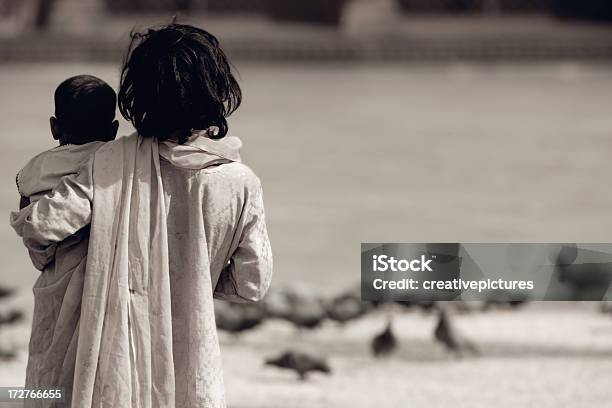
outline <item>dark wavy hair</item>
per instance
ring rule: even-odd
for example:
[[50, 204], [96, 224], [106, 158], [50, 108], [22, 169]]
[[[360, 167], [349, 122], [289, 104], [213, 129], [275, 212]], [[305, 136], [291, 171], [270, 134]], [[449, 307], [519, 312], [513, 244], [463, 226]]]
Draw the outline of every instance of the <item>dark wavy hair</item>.
[[168, 25], [149, 29], [142, 33], [131, 32], [132, 40], [122, 70], [118, 101], [120, 111], [124, 117], [132, 123], [141, 136], [164, 140], [176, 137], [180, 143], [184, 143], [195, 130], [208, 130], [208, 137], [215, 139], [223, 138], [228, 132], [227, 117], [239, 107], [242, 97], [241, 90], [231, 70], [230, 64], [216, 37], [202, 29], [188, 25], [172, 23]]

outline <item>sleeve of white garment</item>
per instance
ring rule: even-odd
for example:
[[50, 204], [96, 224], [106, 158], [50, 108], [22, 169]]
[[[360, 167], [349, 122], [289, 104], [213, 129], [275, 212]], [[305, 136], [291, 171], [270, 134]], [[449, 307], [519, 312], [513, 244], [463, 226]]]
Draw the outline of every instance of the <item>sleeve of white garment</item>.
[[28, 249], [31, 257], [37, 267], [41, 266], [51, 261], [55, 251], [51, 250], [58, 241], [59, 243], [91, 223], [91, 201], [93, 197], [93, 187], [92, 178], [93, 158], [80, 169], [77, 174], [64, 177], [53, 191], [36, 202], [31, 204], [19, 212], [12, 215], [11, 223]]
[[271, 248], [266, 227], [262, 192], [261, 185], [257, 182], [257, 189], [253, 195], [245, 217], [245, 223], [237, 249], [233, 254], [227, 266], [222, 272], [214, 292], [215, 298], [237, 302], [253, 302], [261, 300], [269, 288], [272, 276], [273, 265]]

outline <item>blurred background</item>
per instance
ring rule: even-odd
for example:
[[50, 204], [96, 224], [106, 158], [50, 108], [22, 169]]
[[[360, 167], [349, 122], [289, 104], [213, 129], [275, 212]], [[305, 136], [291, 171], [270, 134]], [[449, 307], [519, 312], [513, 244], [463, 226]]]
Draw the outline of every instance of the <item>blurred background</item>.
[[[407, 405], [419, 407], [470, 406], [609, 407], [612, 364], [612, 318], [606, 305], [594, 302], [507, 304], [365, 305], [358, 302], [360, 242], [612, 242], [612, 227], [612, 135], [612, 3], [602, 0], [137, 0], [0, 0], [0, 131], [4, 150], [0, 167], [0, 211], [6, 215], [19, 204], [14, 175], [34, 155], [55, 145], [48, 128], [55, 87], [69, 76], [86, 73], [99, 76], [116, 87], [130, 32], [176, 19], [206, 28], [218, 37], [235, 65], [244, 94], [243, 105], [230, 119], [230, 132], [244, 140], [243, 158], [263, 180], [269, 231], [275, 256], [275, 282], [266, 304], [252, 308], [218, 306], [228, 398], [231, 407], [359, 407]], [[0, 387], [23, 384], [32, 304], [31, 286], [38, 273], [30, 264], [25, 250], [7, 223], [0, 230], [2, 265], [0, 300]], [[290, 365], [320, 370], [299, 382], [295, 373], [276, 369], [284, 351], [291, 350]], [[132, 133], [131, 125], [122, 120], [120, 134]]]

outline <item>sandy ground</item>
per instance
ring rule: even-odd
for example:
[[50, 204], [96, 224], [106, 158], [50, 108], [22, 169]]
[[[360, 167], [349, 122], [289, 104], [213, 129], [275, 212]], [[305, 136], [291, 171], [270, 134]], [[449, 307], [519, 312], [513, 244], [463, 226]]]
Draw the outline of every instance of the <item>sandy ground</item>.
[[[238, 341], [223, 343], [229, 401], [233, 407], [396, 407], [400, 406], [423, 407], [527, 407], [608, 407], [612, 402], [610, 388], [612, 384], [612, 320], [608, 317], [594, 314], [592, 305], [577, 308], [562, 306], [557, 309], [535, 304], [519, 312], [503, 311], [457, 317], [457, 326], [481, 346], [481, 357], [458, 359], [450, 356], [431, 339], [435, 320], [434, 316], [415, 313], [403, 315], [395, 321], [401, 349], [387, 361], [378, 361], [369, 356], [369, 342], [374, 333], [382, 330], [384, 320], [379, 316], [371, 316], [345, 328], [329, 325], [318, 331], [297, 336], [293, 329], [282, 324], [270, 324]], [[328, 354], [334, 372], [330, 377], [314, 376], [308, 382], [298, 382], [293, 374], [261, 366], [262, 356], [272, 356], [284, 347], [296, 347], [296, 344]]]
[[[431, 338], [436, 319], [432, 314], [396, 310], [395, 327], [400, 346], [396, 354], [385, 360], [376, 360], [370, 354], [369, 345], [372, 337], [383, 329], [385, 318], [380, 311], [345, 326], [328, 323], [316, 330], [300, 332], [285, 322], [271, 321], [238, 337], [220, 333], [223, 354], [228, 406], [238, 408], [311, 407], [315, 406], [336, 407], [490, 407], [576, 407], [603, 408], [611, 405], [612, 367], [612, 316], [596, 313], [597, 302], [577, 304], [557, 303], [535, 303], [517, 311], [502, 310], [456, 316], [456, 326], [480, 347], [481, 356], [458, 358], [450, 354]], [[313, 352], [328, 357], [332, 370], [332, 375], [312, 374], [307, 381], [299, 381], [294, 373], [263, 366], [263, 360], [291, 348]], [[0, 362], [0, 386], [16, 386], [22, 384], [27, 356], [24, 350], [29, 325], [27, 321], [0, 332], [0, 342], [21, 347], [18, 358], [11, 362]], [[19, 296], [12, 303], [27, 302], [26, 296]]]

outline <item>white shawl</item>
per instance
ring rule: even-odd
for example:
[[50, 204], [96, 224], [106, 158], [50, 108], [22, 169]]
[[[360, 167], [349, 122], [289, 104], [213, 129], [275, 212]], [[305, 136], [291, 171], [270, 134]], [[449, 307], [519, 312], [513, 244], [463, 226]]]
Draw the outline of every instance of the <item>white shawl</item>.
[[72, 407], [111, 407], [116, 408], [175, 407], [175, 386], [172, 341], [172, 326], [166, 210], [160, 168], [160, 155], [177, 166], [193, 169], [239, 160], [240, 141], [236, 138], [227, 138], [217, 141], [195, 136], [183, 146], [169, 141], [161, 143], [135, 134], [107, 144], [96, 152], [93, 167], [94, 189], [90, 241], [83, 294], [72, 402]]

